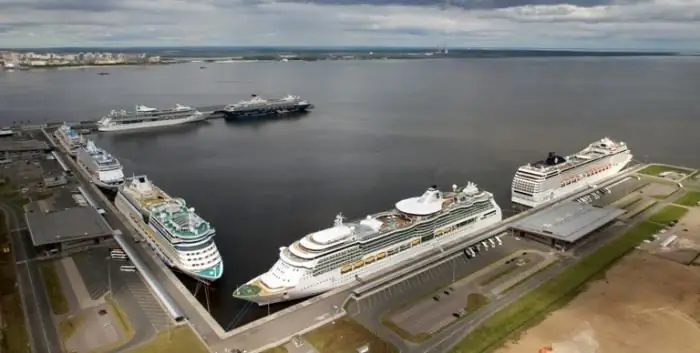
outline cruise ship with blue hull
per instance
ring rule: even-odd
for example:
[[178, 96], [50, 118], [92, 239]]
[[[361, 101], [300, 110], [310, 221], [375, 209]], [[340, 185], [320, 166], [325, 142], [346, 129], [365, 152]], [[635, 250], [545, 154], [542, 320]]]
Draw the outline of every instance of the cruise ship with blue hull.
[[314, 108], [310, 102], [297, 96], [289, 95], [279, 99], [267, 100], [253, 94], [251, 99], [232, 104], [225, 106], [223, 110], [213, 112], [224, 115], [224, 119], [236, 121], [251, 119], [256, 119], [287, 116], [290, 115], [297, 115], [301, 113], [305, 113]]

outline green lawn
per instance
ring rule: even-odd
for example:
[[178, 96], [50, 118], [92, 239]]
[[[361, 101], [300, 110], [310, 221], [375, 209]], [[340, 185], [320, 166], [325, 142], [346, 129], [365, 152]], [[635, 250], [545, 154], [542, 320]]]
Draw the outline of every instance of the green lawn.
[[638, 173], [653, 176], [657, 176], [661, 173], [666, 172], [672, 172], [681, 173], [689, 175], [696, 171], [694, 169], [677, 167], [662, 165], [655, 164], [651, 164], [639, 171]]
[[481, 353], [490, 351], [499, 347], [510, 337], [515, 333], [535, 324], [554, 308], [567, 302], [582, 290], [586, 282], [607, 269], [646, 238], [660, 230], [662, 226], [649, 222], [643, 222], [602, 247], [592, 254], [566, 269], [549, 281], [499, 311], [461, 340], [450, 352], [455, 353]]
[[513, 264], [509, 265], [507, 265], [507, 267], [502, 269], [489, 277], [488, 277], [479, 283], [482, 286], [486, 286], [496, 281], [497, 280], [506, 276], [518, 269], [518, 267]]
[[478, 293], [470, 293], [467, 297], [466, 305], [465, 306], [465, 311], [470, 314], [485, 306], [489, 304], [490, 300], [482, 294]]
[[325, 325], [304, 335], [304, 339], [315, 348], [320, 353], [356, 353], [357, 348], [369, 343], [370, 352], [391, 353], [398, 353], [399, 351], [394, 346], [383, 341], [361, 325], [349, 318], [345, 317]]
[[675, 200], [674, 203], [677, 204], [691, 207], [698, 206], [698, 202], [700, 202], [700, 192], [694, 191], [691, 191], [687, 192], [682, 196]]
[[128, 351], [130, 353], [174, 353], [178, 352], [189, 353], [207, 353], [208, 351], [195, 332], [187, 325], [180, 325], [167, 330], [162, 331], [150, 342]]
[[59, 278], [57, 274], [54, 262], [42, 262], [39, 266], [41, 274], [53, 313], [59, 315], [67, 313], [69, 310], [68, 304], [64, 295]]
[[678, 206], [668, 205], [661, 210], [650, 217], [649, 216], [649, 221], [661, 224], [666, 224], [672, 221], [679, 219], [687, 213], [688, 209]]

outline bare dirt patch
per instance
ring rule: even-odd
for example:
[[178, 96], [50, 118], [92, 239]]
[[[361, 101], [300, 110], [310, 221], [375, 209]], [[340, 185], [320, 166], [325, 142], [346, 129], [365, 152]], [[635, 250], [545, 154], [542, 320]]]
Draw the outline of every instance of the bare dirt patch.
[[525, 332], [517, 342], [509, 343], [497, 353], [535, 353], [544, 347], [551, 347], [551, 353], [635, 353], [688, 352], [688, 347], [700, 347], [700, 268], [686, 266], [659, 258], [650, 254], [635, 252], [622, 260], [606, 273], [605, 279], [590, 284], [589, 288], [565, 307], [553, 313], [539, 325]]

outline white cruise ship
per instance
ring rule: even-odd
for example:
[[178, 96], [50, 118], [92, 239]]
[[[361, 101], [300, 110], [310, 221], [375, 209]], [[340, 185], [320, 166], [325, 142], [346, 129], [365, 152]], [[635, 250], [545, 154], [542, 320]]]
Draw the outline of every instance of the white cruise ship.
[[560, 199], [617, 175], [632, 160], [633, 156], [624, 142], [614, 141], [608, 138], [604, 138], [589, 145], [581, 151], [566, 157], [559, 156], [552, 152], [543, 160], [522, 166], [516, 172], [512, 185], [512, 203], [529, 207], [536, 207], [550, 201]]
[[120, 212], [124, 214], [132, 226], [136, 229], [165, 264], [197, 279], [207, 282], [212, 282], [220, 278], [223, 273], [223, 263], [217, 247], [214, 241], [215, 229], [194, 212], [193, 208], [187, 208], [185, 201], [178, 198], [172, 198], [154, 184], [145, 176], [135, 176], [127, 179], [125, 183], [120, 188], [115, 200], [115, 205]]
[[92, 179], [92, 182], [101, 187], [109, 189], [115, 189], [124, 182], [123, 168], [118, 159], [114, 157], [103, 149], [97, 147], [92, 140], [88, 140], [85, 146], [79, 150], [76, 160], [79, 166], [88, 172]]
[[117, 111], [113, 110], [107, 115], [103, 117], [97, 122], [98, 130], [103, 132], [128, 130], [150, 128], [176, 125], [205, 120], [206, 116], [202, 113], [191, 107], [177, 104], [173, 109], [160, 109], [152, 108], [142, 105], [137, 105], [133, 112], [128, 112], [124, 110]]
[[85, 146], [85, 140], [83, 136], [77, 132], [70, 126], [65, 123], [54, 132], [54, 136], [57, 140], [60, 145], [71, 155], [75, 156], [80, 149]]
[[428, 189], [422, 196], [399, 201], [393, 210], [370, 215], [360, 220], [345, 222], [341, 214], [337, 216], [333, 227], [309, 234], [287, 247], [281, 247], [278, 261], [268, 271], [236, 289], [232, 296], [262, 305], [312, 296], [347, 284], [385, 268], [418, 258], [436, 246], [458, 239], [465, 239], [501, 221], [502, 213], [491, 193], [479, 189], [471, 182], [461, 190], [455, 185], [452, 192], [442, 192], [434, 186]]

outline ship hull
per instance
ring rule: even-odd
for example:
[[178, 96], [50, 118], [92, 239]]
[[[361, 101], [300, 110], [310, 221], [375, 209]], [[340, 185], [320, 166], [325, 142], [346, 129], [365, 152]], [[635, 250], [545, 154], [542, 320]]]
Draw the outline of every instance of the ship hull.
[[166, 119], [154, 121], [143, 122], [124, 124], [117, 124], [113, 123], [105, 125], [98, 124], [98, 131], [103, 132], [125, 131], [130, 130], [134, 130], [154, 128], [171, 126], [197, 122], [205, 120], [207, 115], [201, 114], [199, 115], [193, 115], [182, 118]]
[[99, 179], [97, 173], [91, 172], [79, 159], [76, 161], [79, 168], [80, 168], [88, 174], [91, 182], [102, 189], [110, 191], [115, 191], [125, 182], [122, 180], [118, 182], [108, 183], [103, 181]]
[[242, 120], [267, 118], [272, 117], [279, 117], [306, 113], [314, 107], [310, 104], [301, 104], [297, 105], [280, 107], [274, 107], [254, 109], [238, 111], [225, 111], [227, 110], [216, 111], [215, 114], [222, 114], [226, 120], [233, 120], [237, 121]]
[[150, 248], [158, 257], [162, 262], [170, 268], [187, 275], [197, 280], [209, 283], [213, 282], [220, 278], [223, 272], [223, 266], [220, 262], [218, 265], [217, 277], [204, 277], [195, 272], [188, 271], [177, 265], [165, 252], [161, 250], [161, 245], [156, 237], [160, 236], [147, 224], [148, 211], [142, 207], [138, 207], [126, 196], [122, 192], [118, 192], [114, 202], [116, 209], [126, 217], [129, 223], [137, 232]]
[[[545, 190], [541, 192], [533, 193], [532, 198], [520, 197], [513, 189], [511, 201], [514, 205], [526, 208], [532, 208], [540, 206], [548, 202], [562, 199], [575, 193], [594, 186], [599, 183], [614, 177], [620, 173], [632, 160], [632, 155], [628, 153], [624, 160], [616, 164], [613, 164], [611, 168], [599, 174], [590, 176], [583, 179], [576, 183], [567, 186]], [[600, 163], [610, 162], [613, 157], [606, 157], [601, 159]], [[573, 172], [566, 175], [574, 175], [578, 172]], [[583, 171], [581, 167], [579, 173]]]
[[76, 156], [79, 150], [79, 147], [71, 148], [69, 144], [66, 142], [64, 138], [57, 134], [52, 135], [55, 139], [63, 149], [65, 152], [72, 156]]
[[[301, 283], [297, 286], [258, 296], [234, 296], [234, 297], [256, 303], [261, 306], [311, 297], [349, 284], [353, 282], [360, 283], [379, 271], [415, 260], [420, 260], [421, 256], [437, 247], [454, 241], [458, 238], [465, 242], [470, 236], [480, 234], [484, 230], [497, 224], [503, 219], [499, 208], [497, 214], [450, 233], [438, 237], [433, 240], [413, 246], [409, 249], [388, 257], [384, 260], [378, 260], [353, 271], [343, 274], [339, 268], [317, 277], [313, 277], [314, 283]], [[251, 281], [259, 280], [260, 276]]]

